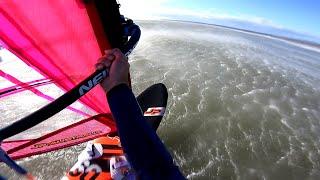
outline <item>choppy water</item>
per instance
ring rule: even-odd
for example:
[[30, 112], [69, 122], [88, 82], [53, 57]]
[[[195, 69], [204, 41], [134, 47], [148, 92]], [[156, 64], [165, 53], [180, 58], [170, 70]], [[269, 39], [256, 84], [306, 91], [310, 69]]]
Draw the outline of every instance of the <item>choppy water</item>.
[[[186, 23], [157, 21], [153, 22], [144, 21], [138, 23], [142, 30], [142, 39], [131, 57], [131, 69], [133, 88], [137, 94], [153, 83], [162, 82], [169, 88], [169, 104], [165, 119], [161, 125], [158, 133], [173, 155], [177, 163], [188, 179], [320, 179], [320, 52], [312, 51], [279, 40], [212, 26]], [[61, 177], [69, 166], [75, 162], [77, 153], [82, 149], [81, 145], [65, 150], [29, 158], [19, 162], [44, 179], [49, 175], [55, 179]], [[4, 173], [9, 173], [6, 168]]]

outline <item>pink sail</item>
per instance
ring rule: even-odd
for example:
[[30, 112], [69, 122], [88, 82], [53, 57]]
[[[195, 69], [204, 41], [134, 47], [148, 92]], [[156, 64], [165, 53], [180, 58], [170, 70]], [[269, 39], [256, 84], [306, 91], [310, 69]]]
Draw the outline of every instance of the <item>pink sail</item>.
[[[94, 66], [97, 61], [102, 55], [103, 51], [111, 47], [98, 16], [95, 7], [89, 4], [85, 5], [82, 0], [56, 0], [52, 1], [44, 0], [0, 0], [0, 44], [16, 56], [28, 66], [41, 74], [43, 79], [53, 83], [60, 88], [66, 91], [71, 89], [94, 71]], [[113, 122], [107, 102], [105, 92], [98, 86], [79, 99], [85, 107], [77, 109], [69, 106], [68, 109], [81, 115], [80, 118], [85, 118], [97, 113], [101, 114], [66, 127], [45, 135], [39, 138], [23, 140], [7, 141], [2, 142], [1, 147], [14, 159], [21, 158], [56, 150], [78, 144], [110, 133], [115, 132], [115, 126]], [[1, 100], [8, 100], [9, 104], [18, 103], [9, 99], [25, 90], [45, 99], [50, 101], [54, 100], [54, 96], [50, 96], [45, 92], [39, 91], [38, 86], [46, 84], [46, 81], [35, 79], [27, 80], [11, 75], [11, 72], [16, 72], [19, 70], [13, 68], [8, 71], [0, 70], [0, 79], [10, 83], [5, 86], [1, 86], [0, 93]], [[4, 106], [14, 114], [15, 106]], [[93, 110], [88, 113], [80, 109], [89, 108]], [[34, 86], [29, 83], [41, 83]], [[16, 120], [9, 116], [10, 121]], [[78, 119], [70, 119], [76, 121]]]
[[[0, 3], [0, 37], [7, 48], [23, 61], [48, 78], [54, 81], [60, 87], [66, 90], [69, 90], [94, 71], [94, 65], [99, 57], [101, 57], [103, 49], [100, 49], [97, 39], [84, 4], [80, 1], [74, 1], [56, 0], [52, 1], [34, 0], [2, 0]], [[101, 87], [97, 87], [88, 94], [80, 99], [84, 104], [99, 113], [106, 113], [110, 112], [105, 99], [105, 95]], [[107, 43], [104, 48], [109, 48]]]

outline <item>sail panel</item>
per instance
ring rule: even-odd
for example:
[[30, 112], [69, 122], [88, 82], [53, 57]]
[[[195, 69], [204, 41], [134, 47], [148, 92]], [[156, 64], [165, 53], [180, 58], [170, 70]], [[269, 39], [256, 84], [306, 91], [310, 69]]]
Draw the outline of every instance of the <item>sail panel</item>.
[[[94, 65], [97, 59], [102, 55], [85, 7], [80, 1], [71, 1], [57, 0], [53, 1], [33, 0], [26, 1], [24, 0], [11, 0], [9, 1], [0, 1], [0, 36], [2, 41], [7, 45], [8, 49], [26, 63], [38, 71], [44, 76], [51, 79], [60, 87], [66, 90], [70, 89], [94, 71]], [[105, 95], [102, 88], [98, 87], [93, 89], [90, 93], [81, 99], [82, 102], [94, 110], [99, 113], [106, 113], [110, 112], [106, 102]]]

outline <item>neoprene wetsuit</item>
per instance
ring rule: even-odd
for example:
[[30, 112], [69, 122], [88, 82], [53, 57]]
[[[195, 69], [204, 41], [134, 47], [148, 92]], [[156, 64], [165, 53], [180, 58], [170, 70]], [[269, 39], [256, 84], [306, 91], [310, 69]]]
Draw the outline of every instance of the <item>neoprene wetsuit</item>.
[[134, 169], [140, 179], [175, 179], [173, 180], [185, 179], [182, 174], [174, 163], [172, 157], [153, 129], [147, 123], [132, 91], [126, 84], [121, 84], [111, 89], [107, 94], [107, 98], [113, 117], [116, 122], [117, 127], [122, 146], [131, 165]]

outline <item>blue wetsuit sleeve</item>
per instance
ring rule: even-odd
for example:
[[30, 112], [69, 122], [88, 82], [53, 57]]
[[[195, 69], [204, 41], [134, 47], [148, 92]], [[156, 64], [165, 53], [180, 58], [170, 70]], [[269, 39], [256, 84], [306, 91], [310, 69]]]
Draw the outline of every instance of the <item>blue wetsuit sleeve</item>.
[[116, 123], [122, 146], [130, 163], [137, 173], [140, 179], [185, 179], [179, 170], [177, 166], [175, 166], [171, 156], [159, 138], [156, 133], [146, 121], [131, 89], [126, 84], [121, 84], [109, 91], [107, 95], [109, 105], [114, 119]]

